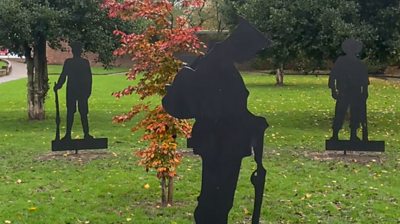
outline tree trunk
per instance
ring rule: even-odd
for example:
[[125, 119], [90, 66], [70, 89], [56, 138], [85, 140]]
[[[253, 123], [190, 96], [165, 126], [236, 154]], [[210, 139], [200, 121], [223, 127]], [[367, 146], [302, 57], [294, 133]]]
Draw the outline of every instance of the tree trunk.
[[166, 192], [167, 188], [166, 183], [166, 178], [164, 175], [161, 179], [161, 206], [163, 207], [167, 206], [167, 196]]
[[174, 178], [172, 177], [168, 177], [168, 197], [167, 202], [170, 206], [171, 205], [173, 204], [173, 200], [174, 186]]
[[282, 64], [280, 67], [280, 68], [277, 69], [276, 74], [276, 85], [279, 86], [283, 86], [284, 72], [284, 68]]
[[45, 110], [44, 108], [45, 98], [49, 88], [48, 79], [47, 65], [46, 50], [46, 40], [44, 36], [39, 34], [35, 42], [33, 49], [33, 60], [30, 54], [31, 49], [28, 47], [25, 52], [26, 56], [28, 79], [28, 116], [30, 120], [45, 120]]
[[27, 66], [27, 76], [28, 80], [27, 85], [27, 95], [28, 111], [28, 115], [29, 119], [32, 119], [33, 115], [33, 103], [30, 103], [34, 101], [34, 63], [31, 54], [32, 49], [28, 46], [25, 46], [25, 59]]

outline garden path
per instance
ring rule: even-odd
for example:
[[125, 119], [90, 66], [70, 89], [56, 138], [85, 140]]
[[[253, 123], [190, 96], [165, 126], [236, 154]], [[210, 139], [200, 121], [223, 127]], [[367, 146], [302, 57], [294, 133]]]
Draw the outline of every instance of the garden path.
[[9, 59], [9, 62], [10, 60], [12, 66], [12, 70], [10, 74], [7, 76], [0, 77], [0, 83], [3, 83], [19, 79], [24, 78], [27, 76], [26, 73], [26, 64], [18, 60]]

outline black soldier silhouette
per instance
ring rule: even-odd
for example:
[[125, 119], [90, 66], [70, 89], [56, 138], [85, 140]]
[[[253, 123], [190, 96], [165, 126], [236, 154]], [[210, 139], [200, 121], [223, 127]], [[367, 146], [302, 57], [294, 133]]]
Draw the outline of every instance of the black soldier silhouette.
[[54, 88], [56, 90], [61, 89], [67, 78], [66, 102], [67, 100], [67, 120], [66, 133], [62, 140], [70, 140], [72, 127], [74, 120], [74, 115], [77, 109], [77, 105], [80, 115], [85, 139], [89, 139], [94, 138], [89, 134], [88, 113], [89, 112], [88, 105], [88, 100], [91, 94], [92, 88], [92, 74], [89, 62], [88, 60], [81, 57], [82, 51], [82, 44], [78, 42], [74, 42], [70, 45], [72, 50], [73, 58], [66, 59], [64, 63], [63, 69], [61, 73], [57, 83]]
[[[382, 151], [384, 148], [384, 143], [377, 141], [368, 141], [367, 109], [368, 88], [369, 82], [367, 66], [358, 58], [358, 54], [362, 51], [362, 43], [354, 39], [346, 39], [342, 44], [342, 49], [345, 54], [337, 59], [330, 73], [328, 85], [331, 90], [332, 98], [336, 100], [335, 113], [332, 126], [333, 131], [331, 139], [327, 143], [327, 150], [336, 150], [340, 149], [346, 151], [346, 150], [367, 151]], [[350, 141], [348, 142], [339, 140], [339, 132], [342, 127], [348, 110], [350, 110]], [[357, 135], [358, 130], [361, 125], [362, 131], [362, 141]]]
[[220, 224], [227, 223], [228, 214], [233, 205], [234, 196], [243, 157], [251, 155], [253, 150], [257, 168], [250, 178], [255, 188], [255, 197], [253, 217], [253, 223], [258, 223], [262, 200], [266, 172], [262, 164], [262, 157], [264, 132], [268, 125], [265, 118], [253, 115], [247, 108], [247, 100], [249, 93], [244, 84], [242, 77], [234, 65], [235, 62], [242, 62], [250, 59], [259, 51], [268, 46], [269, 41], [246, 21], [241, 19], [240, 23], [230, 36], [224, 41], [215, 45], [205, 56], [198, 59], [189, 67], [184, 67], [176, 76], [171, 86], [167, 86], [167, 93], [162, 102], [164, 109], [174, 117], [182, 119], [195, 118], [196, 122], [193, 127], [192, 136], [188, 141], [188, 147], [193, 148], [195, 154], [201, 155], [202, 161], [202, 177], [201, 192], [198, 198], [198, 204], [194, 213], [196, 224]]
[[355, 140], [360, 140], [357, 136], [357, 131], [361, 123], [363, 134], [363, 140], [368, 141], [367, 121], [366, 112], [366, 101], [368, 97], [368, 87], [369, 83], [367, 66], [357, 57], [362, 49], [362, 44], [354, 39], [346, 39], [342, 45], [342, 49], [346, 55], [339, 57], [335, 63], [333, 68], [331, 71], [328, 85], [332, 92], [332, 97], [336, 100], [335, 115], [332, 128], [333, 130], [332, 140], [338, 140], [338, 134], [343, 124], [347, 110], [350, 108], [350, 125], [351, 133], [350, 140], [357, 141]]
[[[88, 101], [92, 91], [92, 74], [90, 64], [88, 60], [81, 57], [83, 50], [82, 42], [72, 42], [70, 46], [72, 50], [73, 57], [65, 60], [62, 72], [59, 77], [58, 82], [55, 84], [54, 89], [56, 96], [57, 115], [56, 122], [57, 123], [56, 138], [52, 146], [53, 151], [58, 150], [68, 150], [107, 148], [107, 139], [94, 139], [89, 132], [89, 125], [88, 116], [89, 110], [88, 105]], [[62, 86], [67, 81], [66, 94], [67, 115], [66, 122], [66, 132], [64, 137], [60, 141], [59, 136], [59, 126], [60, 120], [59, 115], [58, 96], [57, 92]], [[74, 115], [78, 108], [84, 134], [84, 141], [80, 140], [72, 140], [71, 135], [72, 128], [74, 121]], [[60, 144], [61, 141], [64, 144]]]

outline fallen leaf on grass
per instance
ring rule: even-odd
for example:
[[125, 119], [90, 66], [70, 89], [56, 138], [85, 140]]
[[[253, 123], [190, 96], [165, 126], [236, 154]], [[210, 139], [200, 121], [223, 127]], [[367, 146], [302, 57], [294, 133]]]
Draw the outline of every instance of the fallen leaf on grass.
[[29, 212], [33, 212], [37, 211], [37, 207], [32, 207], [28, 208], [28, 210]]
[[301, 198], [301, 200], [303, 200], [308, 199], [312, 197], [312, 194], [310, 193], [306, 193], [304, 197]]
[[302, 212], [298, 211], [299, 212], [295, 212], [295, 215], [297, 215], [301, 217], [305, 216], [304, 215]]

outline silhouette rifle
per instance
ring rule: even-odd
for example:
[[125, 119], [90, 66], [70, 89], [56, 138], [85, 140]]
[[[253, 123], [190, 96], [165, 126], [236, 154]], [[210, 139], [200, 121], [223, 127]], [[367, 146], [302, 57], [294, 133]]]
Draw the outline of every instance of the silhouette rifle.
[[252, 224], [259, 224], [259, 220], [260, 218], [263, 195], [263, 194], [265, 186], [266, 170], [263, 166], [262, 162], [263, 148], [263, 137], [264, 133], [261, 133], [261, 136], [256, 139], [253, 145], [254, 156], [257, 167], [255, 171], [252, 174], [250, 179], [255, 191], [255, 196], [253, 208], [252, 220]]
[[[56, 124], [56, 135], [55, 140], [60, 140], [60, 118], [59, 105], [58, 92], [56, 88], [54, 88], [55, 96], [56, 112], [56, 120], [55, 118]], [[56, 86], [56, 83], [55, 84]]]
[[367, 115], [367, 105], [365, 105], [367, 104], [363, 105], [361, 117], [362, 136], [362, 140], [364, 141], [368, 141], [368, 132]]

